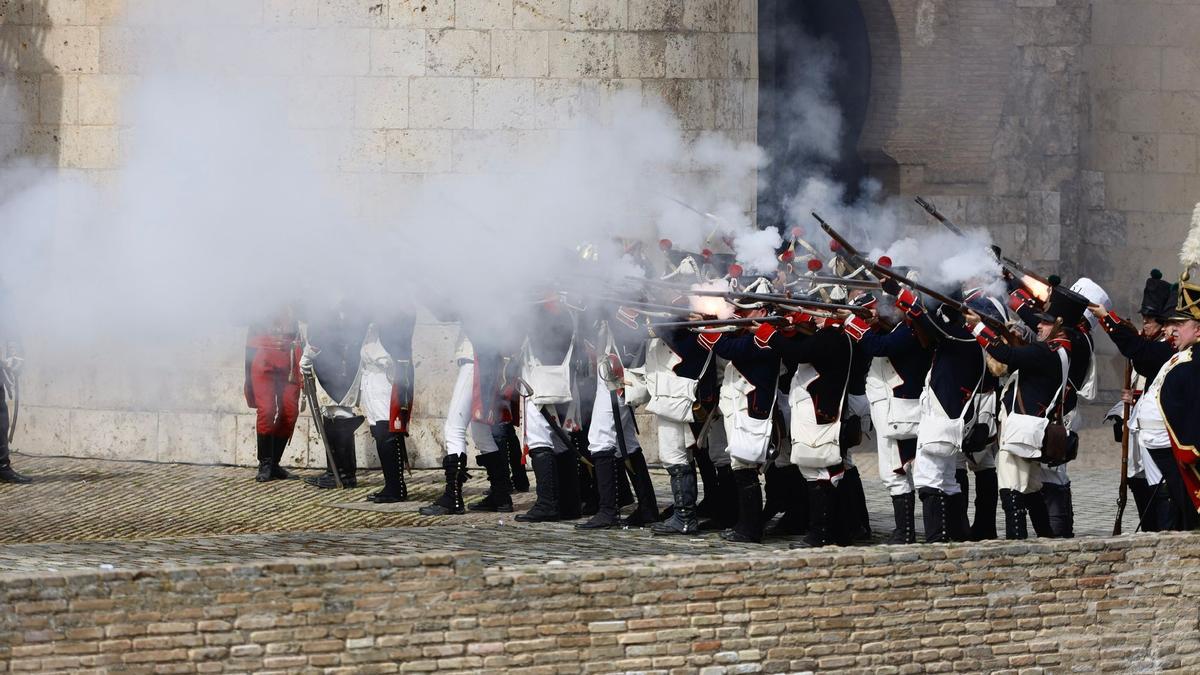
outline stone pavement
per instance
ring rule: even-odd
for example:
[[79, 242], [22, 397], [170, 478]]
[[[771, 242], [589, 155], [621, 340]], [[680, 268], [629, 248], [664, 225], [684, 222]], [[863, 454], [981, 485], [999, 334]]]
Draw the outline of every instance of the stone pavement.
[[[659, 555], [709, 555], [755, 551], [762, 547], [730, 544], [709, 533], [694, 537], [656, 537], [644, 530], [612, 530], [588, 534], [577, 532], [570, 523], [526, 524], [515, 522], [512, 514], [475, 514], [451, 517], [422, 517], [415, 510], [440, 493], [440, 471], [419, 471], [409, 480], [414, 502], [377, 507], [361, 501], [382, 482], [378, 472], [363, 472], [359, 488], [342, 492], [317, 490], [295, 481], [254, 484], [252, 469], [71, 459], [17, 457], [17, 466], [37, 479], [32, 486], [0, 486], [0, 507], [6, 525], [0, 532], [0, 569], [6, 573], [111, 567], [135, 569], [166, 564], [188, 565], [303, 556], [372, 555], [434, 550], [480, 550], [486, 564], [502, 566], [580, 560], [627, 560]], [[1083, 467], [1073, 473], [1077, 535], [1093, 537], [1109, 535], [1112, 526], [1117, 470]], [[890, 500], [875, 478], [873, 461], [867, 456], [860, 461], [877, 539], [891, 529]], [[474, 471], [466, 489], [469, 503], [485, 490], [482, 471]], [[665, 472], [653, 471], [661, 505], [670, 502]], [[1132, 498], [1123, 523], [1127, 534], [1137, 526]], [[790, 538], [775, 538], [763, 544], [770, 548], [787, 548]], [[532, 494], [516, 495], [518, 511], [532, 503]]]

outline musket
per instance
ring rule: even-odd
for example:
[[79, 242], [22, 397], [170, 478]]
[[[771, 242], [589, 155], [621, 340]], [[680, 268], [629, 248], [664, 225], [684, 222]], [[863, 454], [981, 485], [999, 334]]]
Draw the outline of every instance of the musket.
[[880, 284], [876, 281], [846, 278], [834, 276], [815, 276], [803, 276], [797, 277], [797, 282], [808, 282], [814, 285], [819, 284], [837, 285], [849, 288], [855, 288], [871, 290], [880, 290]]
[[[1122, 452], [1120, 481], [1117, 502], [1117, 511], [1113, 529], [1113, 537], [1122, 534], [1122, 524], [1123, 514], [1126, 507], [1128, 494], [1128, 480], [1127, 476], [1128, 468], [1130, 434], [1129, 427], [1129, 420], [1131, 412], [1130, 402], [1125, 402], [1123, 408], [1123, 425], [1121, 445]], [[1131, 389], [1132, 379], [1132, 361], [1127, 361], [1124, 376], [1123, 392]]]
[[833, 311], [843, 310], [864, 316], [872, 316], [871, 310], [854, 305], [835, 303], [829, 303], [782, 295], [710, 290], [700, 289], [694, 289], [683, 293], [705, 297], [721, 297], [728, 300], [739, 299], [768, 303], [787, 309], [819, 309]]
[[1054, 286], [1048, 278], [1038, 273], [1031, 270], [1014, 260], [1002, 255], [998, 247], [993, 246], [992, 249], [998, 260], [1011, 274], [1027, 276], [1048, 287]]
[[953, 299], [929, 287], [912, 280], [889, 267], [871, 261], [862, 256], [845, 238], [814, 212], [812, 215], [817, 219], [823, 229], [848, 256], [858, 261], [873, 274], [881, 278], [890, 278], [899, 284], [904, 285], [964, 314], [973, 312], [984, 325], [994, 331], [1011, 339], [1015, 338], [1007, 326], [1001, 321], [987, 315], [977, 313], [965, 303]]
[[934, 205], [920, 196], [916, 196], [915, 202], [923, 208], [928, 213], [948, 229], [952, 232], [960, 236], [965, 236], [964, 231], [954, 223], [943, 215]]
[[650, 327], [676, 327], [699, 328], [712, 328], [732, 326], [742, 326], [766, 323], [789, 323], [788, 318], [783, 316], [765, 316], [757, 318], [748, 318], [740, 317], [725, 319], [717, 319], [693, 321], [651, 322]]
[[311, 374], [303, 374], [303, 391], [312, 415], [313, 422], [317, 429], [319, 437], [325, 449], [328, 463], [338, 489], [342, 489], [343, 485], [338, 467], [329, 443], [318, 403], [315, 385], [315, 377]]

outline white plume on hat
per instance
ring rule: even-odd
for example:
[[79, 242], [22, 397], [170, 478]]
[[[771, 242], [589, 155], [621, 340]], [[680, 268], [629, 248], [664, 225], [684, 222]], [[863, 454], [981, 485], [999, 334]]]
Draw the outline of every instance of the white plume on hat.
[[1189, 232], [1183, 243], [1180, 253], [1180, 260], [1186, 273], [1193, 266], [1200, 265], [1200, 202], [1195, 207], [1191, 219]]

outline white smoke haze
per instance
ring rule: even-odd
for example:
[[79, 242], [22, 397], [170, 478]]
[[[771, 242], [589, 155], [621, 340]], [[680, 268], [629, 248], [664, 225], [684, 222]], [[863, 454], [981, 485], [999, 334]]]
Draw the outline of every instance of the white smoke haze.
[[[5, 269], [24, 333], [53, 337], [65, 350], [105, 343], [189, 344], [196, 338], [269, 315], [286, 302], [314, 309], [346, 297], [371, 309], [416, 299], [448, 317], [472, 313], [500, 329], [521, 326], [511, 311], [559, 279], [581, 271], [618, 278], [640, 273], [616, 237], [648, 240], [674, 235], [683, 244], [702, 247], [715, 223], [664, 198], [672, 195], [719, 215], [721, 232], [736, 238], [754, 232], [741, 198], [762, 162], [761, 149], [708, 135], [691, 140], [664, 105], [625, 93], [580, 110], [569, 127], [547, 131], [504, 130], [454, 145], [453, 173], [387, 173], [363, 163], [355, 144], [376, 142], [374, 130], [357, 128], [352, 96], [338, 89], [341, 79], [320, 76], [348, 54], [343, 31], [274, 28], [260, 24], [261, 7], [228, 0], [214, 3], [134, 2], [126, 14], [132, 47], [123, 103], [120, 168], [100, 181], [57, 170], [4, 167], [0, 180]], [[584, 266], [577, 252], [586, 243], [597, 249], [599, 262]]]

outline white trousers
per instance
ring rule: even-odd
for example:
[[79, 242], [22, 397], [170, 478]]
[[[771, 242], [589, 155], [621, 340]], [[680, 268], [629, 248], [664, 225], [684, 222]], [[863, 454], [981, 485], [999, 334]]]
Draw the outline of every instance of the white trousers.
[[666, 466], [690, 464], [692, 457], [690, 447], [695, 443], [689, 423], [671, 420], [657, 415], [655, 417], [658, 436], [660, 462]]
[[[557, 435], [551, 426], [537, 406], [527, 401], [523, 407], [523, 423], [525, 438], [525, 444], [530, 448], [552, 448], [556, 455], [571, 451]], [[555, 414], [551, 409], [551, 415]]]
[[462, 455], [467, 453], [467, 438], [468, 430], [478, 454], [485, 454], [499, 450], [488, 425], [472, 420], [474, 363], [468, 362], [460, 365], [456, 381], [452, 393], [443, 430], [446, 454]]
[[1023, 458], [1001, 449], [996, 458], [997, 477], [999, 488], [1013, 490], [1026, 494], [1036, 492], [1042, 488], [1041, 469], [1045, 466], [1035, 460]]
[[[931, 488], [939, 490], [948, 495], [959, 494], [961, 489], [954, 475], [962, 456], [961, 451], [956, 451], [952, 444], [940, 442], [919, 445], [913, 465], [913, 483], [916, 488]], [[928, 452], [931, 447], [935, 449], [935, 453]]]
[[[595, 454], [618, 453], [620, 446], [618, 442], [616, 426], [613, 414], [610, 392], [601, 379], [597, 377], [596, 395], [592, 410], [590, 426], [588, 432], [589, 452]], [[627, 453], [633, 454], [642, 450], [636, 432], [636, 427], [633, 412], [625, 402], [623, 396], [618, 393], [618, 408], [620, 413], [623, 436]]]
[[914, 490], [912, 461], [902, 464], [900, 460], [900, 454], [899, 441], [879, 434], [877, 438], [877, 448], [878, 468], [881, 479], [891, 496], [897, 496], [910, 493]]

